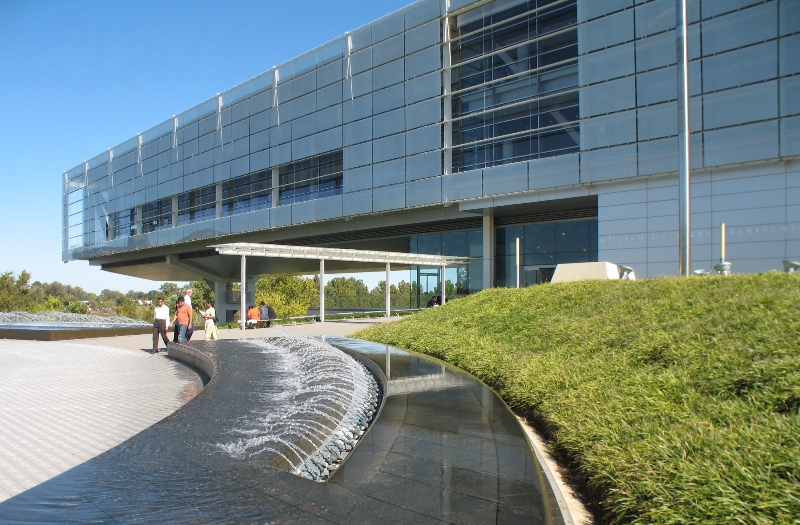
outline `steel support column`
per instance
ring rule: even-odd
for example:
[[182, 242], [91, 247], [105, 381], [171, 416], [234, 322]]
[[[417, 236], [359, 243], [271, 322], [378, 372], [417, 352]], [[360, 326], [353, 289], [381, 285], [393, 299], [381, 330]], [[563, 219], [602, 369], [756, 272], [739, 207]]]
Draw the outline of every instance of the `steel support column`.
[[241, 255], [241, 264], [240, 271], [241, 275], [240, 292], [240, 321], [242, 330], [246, 329], [247, 312], [246, 307], [246, 255]]
[[387, 262], [386, 265], [385, 303], [386, 313], [386, 318], [390, 317], [391, 313], [391, 307], [390, 284], [390, 263]]
[[686, 276], [690, 275], [691, 259], [691, 247], [690, 172], [691, 168], [690, 159], [690, 135], [689, 63], [688, 54], [688, 19], [687, 0], [677, 0], [676, 12], [677, 16], [676, 24], [677, 46], [678, 94], [679, 122], [679, 276]]

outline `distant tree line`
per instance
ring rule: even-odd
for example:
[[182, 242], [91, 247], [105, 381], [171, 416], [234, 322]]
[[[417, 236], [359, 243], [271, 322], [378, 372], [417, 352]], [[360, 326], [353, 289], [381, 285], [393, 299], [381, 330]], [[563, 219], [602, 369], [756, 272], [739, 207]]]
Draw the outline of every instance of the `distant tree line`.
[[[164, 283], [157, 289], [146, 292], [130, 290], [126, 293], [105, 288], [99, 295], [60, 282], [46, 283], [36, 281], [32, 283], [30, 272], [23, 271], [16, 275], [12, 272], [6, 272], [0, 275], [0, 311], [8, 312], [13, 311], [42, 312], [53, 311], [83, 313], [94, 313], [98, 315], [118, 315], [147, 321], [153, 318], [153, 304], [158, 297], [163, 297], [172, 312], [178, 298], [184, 296], [187, 289], [193, 289], [192, 305], [204, 308], [207, 299], [214, 300], [214, 294], [209, 284], [204, 280], [193, 281], [184, 286], [169, 282]], [[263, 302], [272, 306], [279, 318], [306, 316], [310, 309], [320, 308], [319, 278], [281, 274], [261, 277], [255, 285], [255, 304]], [[335, 277], [326, 282], [325, 293], [325, 310], [381, 310], [385, 308], [386, 281], [381, 281], [371, 290], [362, 280], [351, 277]], [[440, 295], [438, 288], [424, 292], [420, 290], [417, 283], [401, 281], [390, 286], [390, 304], [393, 309], [401, 309], [423, 307], [433, 295]], [[460, 287], [447, 280], [445, 291], [447, 297], [455, 297]]]
[[208, 284], [203, 280], [194, 281], [183, 287], [168, 282], [161, 285], [159, 289], [144, 292], [131, 290], [124, 294], [120, 291], [105, 289], [98, 295], [79, 288], [57, 282], [47, 283], [36, 281], [31, 283], [31, 274], [24, 270], [17, 275], [10, 271], [0, 274], [0, 312], [21, 311], [37, 313], [52, 311], [80, 313], [94, 313], [98, 315], [117, 315], [144, 320], [153, 320], [153, 301], [162, 296], [173, 311], [178, 298], [183, 296], [188, 288], [193, 288], [193, 300], [195, 305], [204, 306], [206, 298], [213, 300], [213, 292]]
[[[257, 281], [255, 297], [257, 305], [262, 301], [274, 307], [278, 318], [304, 316], [308, 314], [309, 309], [320, 309], [320, 281], [318, 276], [310, 277], [284, 275], [264, 276]], [[336, 277], [327, 281], [325, 287], [325, 310], [344, 310], [348, 311], [371, 310], [384, 310], [386, 305], [386, 280], [381, 281], [370, 290], [362, 280], [351, 277]], [[425, 307], [429, 299], [435, 295], [441, 295], [438, 287], [426, 292], [421, 291], [416, 282], [400, 281], [397, 285], [393, 284], [389, 287], [391, 309], [405, 309]], [[446, 297], [456, 297], [458, 286], [447, 280], [445, 290]]]

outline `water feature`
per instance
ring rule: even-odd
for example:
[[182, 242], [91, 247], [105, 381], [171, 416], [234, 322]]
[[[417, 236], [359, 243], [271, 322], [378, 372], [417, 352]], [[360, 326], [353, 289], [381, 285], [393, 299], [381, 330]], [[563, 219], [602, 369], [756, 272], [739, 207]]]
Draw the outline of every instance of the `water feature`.
[[[321, 377], [338, 386], [352, 383], [343, 370], [360, 371], [346, 360], [334, 370], [325, 363], [317, 363], [321, 351], [313, 340], [303, 340], [311, 347], [292, 349], [290, 342], [233, 340], [191, 341], [186, 345], [205, 354], [216, 363], [213, 377], [200, 394], [176, 412], [122, 444], [50, 480], [0, 503], [0, 522], [8, 525], [35, 523], [137, 523], [145, 525], [168, 523], [289, 523], [301, 525], [368, 523], [532, 524], [555, 525], [558, 505], [515, 417], [489, 388], [455, 368], [427, 357], [368, 342], [327, 336], [324, 341], [353, 355], [371, 371], [381, 387], [379, 410], [368, 430], [324, 484], [293, 474], [292, 464], [302, 469], [306, 460], [321, 472], [311, 459], [326, 439], [347, 428], [339, 414], [355, 413], [360, 403], [330, 389], [323, 395], [303, 383], [303, 377], [319, 381], [318, 388], [331, 388]], [[300, 403], [315, 398], [314, 408], [292, 414], [282, 408], [285, 398]], [[86, 399], [86, 411], [103, 399]], [[291, 368], [302, 365], [309, 368], [307, 376]], [[344, 431], [338, 443], [347, 449]], [[292, 386], [291, 393], [281, 393], [288, 384]], [[97, 439], [90, 434], [80, 439]]]
[[227, 433], [228, 440], [216, 444], [217, 448], [235, 457], [248, 457], [267, 456], [269, 464], [315, 481], [326, 481], [333, 470], [337, 468], [363, 435], [377, 409], [380, 391], [376, 380], [366, 367], [342, 351], [318, 340], [281, 332], [273, 332], [265, 338], [248, 340], [244, 344], [256, 347], [263, 356], [265, 365], [269, 362], [270, 374], [264, 375], [257, 387], [259, 403], [265, 409], [251, 411]]
[[152, 323], [124, 317], [60, 312], [51, 311], [33, 314], [26, 312], [0, 312], [0, 338], [26, 340], [54, 341], [58, 340], [97, 337], [105, 337], [146, 333], [152, 330]]
[[4, 326], [23, 329], [27, 327], [34, 328], [67, 329], [94, 328], [133, 327], [139, 326], [144, 327], [152, 327], [152, 323], [120, 316], [106, 316], [52, 311], [50, 312], [34, 313], [14, 311], [15, 312], [0, 312], [0, 326]]

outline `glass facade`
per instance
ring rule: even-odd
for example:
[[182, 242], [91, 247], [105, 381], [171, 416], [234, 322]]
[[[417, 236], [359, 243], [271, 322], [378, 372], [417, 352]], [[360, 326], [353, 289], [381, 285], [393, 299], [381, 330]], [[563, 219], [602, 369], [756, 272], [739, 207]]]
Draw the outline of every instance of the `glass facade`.
[[[410, 241], [410, 251], [414, 253], [467, 257], [473, 258], [473, 262], [467, 265], [447, 269], [445, 277], [446, 287], [446, 298], [455, 298], [479, 291], [483, 288], [482, 283], [482, 270], [481, 259], [483, 255], [482, 242], [482, 234], [480, 230], [459, 231], [411, 236]], [[441, 268], [422, 267], [418, 266], [411, 269], [411, 282], [417, 285], [411, 288], [418, 295], [412, 298], [412, 307], [424, 307], [433, 296], [441, 296]]]
[[172, 223], [172, 198], [166, 198], [156, 201], [147, 203], [142, 206], [142, 232], [146, 233], [157, 230], [170, 227]]
[[272, 199], [271, 184], [271, 170], [262, 170], [255, 173], [224, 182], [222, 188], [222, 216], [228, 216], [264, 208], [271, 207]]
[[453, 42], [451, 46], [452, 62], [453, 171], [457, 172], [579, 151], [577, 9], [575, 1], [531, 0], [498, 10], [490, 5], [483, 9], [479, 8], [456, 17], [452, 26]]
[[114, 238], [124, 238], [136, 235], [137, 231], [136, 224], [136, 210], [133, 208], [125, 211], [113, 213], [112, 230]]
[[516, 287], [517, 277], [517, 256], [516, 252], [517, 238], [520, 238], [520, 286], [528, 286], [545, 282], [549, 282], [557, 264], [564, 263], [593, 262], [598, 260], [598, 246], [597, 219], [588, 219], [538, 223], [497, 228], [496, 235], [496, 286]]
[[178, 197], [178, 224], [181, 225], [213, 218], [216, 216], [216, 186], [213, 185], [182, 193]]
[[283, 205], [341, 194], [343, 189], [342, 150], [337, 151], [281, 166], [279, 170], [280, 181], [279, 190], [280, 197], [279, 202]]
[[[478, 246], [472, 241], [445, 240], [451, 221], [496, 215], [522, 222], [561, 201], [596, 196], [597, 220], [584, 224], [571, 215], [514, 236], [524, 239], [524, 282], [543, 282], [557, 262], [604, 260], [634, 266], [638, 276], [674, 274], [678, 158], [677, 93], [674, 4], [660, 0], [597, 2], [570, 0], [421, 0], [324, 44], [169, 119], [64, 173], [62, 253], [63, 260], [146, 257], [147, 250], [201, 251], [211, 244], [261, 238], [278, 243], [285, 239], [333, 244], [362, 228], [410, 227], [413, 249], [423, 252]], [[694, 253], [712, 268], [716, 226], [723, 221], [739, 235], [729, 250], [749, 272], [773, 269], [760, 261], [800, 258], [797, 180], [800, 175], [800, 105], [795, 94], [800, 86], [800, 28], [792, 1], [727, 2], [697, 1], [690, 14], [691, 143], [695, 210]], [[446, 278], [459, 290], [472, 291], [495, 284], [482, 281], [491, 273], [499, 285], [510, 285], [517, 274], [505, 251], [512, 226], [496, 227], [497, 259], [476, 255], [475, 264]]]
[[[597, 218], [545, 222], [508, 226], [495, 227], [495, 281], [492, 286], [516, 287], [516, 245], [519, 238], [520, 250], [520, 287], [549, 282], [558, 263], [593, 262], [598, 260], [598, 249]], [[446, 276], [447, 285], [446, 296], [455, 297], [477, 292], [484, 288], [482, 280], [482, 260], [483, 254], [482, 233], [479, 229], [465, 231], [411, 236], [411, 251], [415, 253], [460, 256], [473, 258], [474, 262], [466, 266], [448, 269]], [[440, 295], [441, 268], [412, 268], [411, 281], [416, 283], [421, 307], [432, 295]]]
[[76, 172], [76, 170], [72, 170], [65, 174], [64, 186], [66, 195], [65, 247], [68, 249], [78, 248], [84, 244], [83, 233], [84, 211], [85, 175], [82, 170]]

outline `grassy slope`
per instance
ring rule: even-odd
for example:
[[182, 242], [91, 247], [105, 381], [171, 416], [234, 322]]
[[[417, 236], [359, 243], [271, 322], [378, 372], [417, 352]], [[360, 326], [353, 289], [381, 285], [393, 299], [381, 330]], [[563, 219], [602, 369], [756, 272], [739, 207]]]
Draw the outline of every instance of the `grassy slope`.
[[774, 273], [720, 278], [701, 277], [652, 279], [635, 282], [586, 282], [544, 285], [522, 289], [491, 289], [405, 319], [365, 329], [355, 336], [440, 357], [466, 370], [496, 388], [511, 407], [522, 413], [533, 414], [552, 429], [552, 445], [578, 463], [602, 501], [608, 521], [623, 523], [796, 523], [800, 509], [800, 276]]

